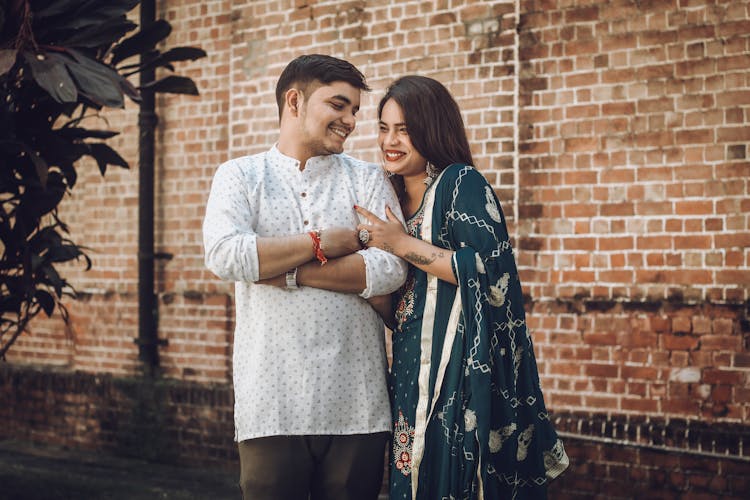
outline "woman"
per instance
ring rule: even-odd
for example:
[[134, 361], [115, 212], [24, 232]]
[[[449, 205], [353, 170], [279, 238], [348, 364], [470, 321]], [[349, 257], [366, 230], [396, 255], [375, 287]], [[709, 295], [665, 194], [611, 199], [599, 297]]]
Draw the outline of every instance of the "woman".
[[474, 167], [459, 108], [445, 87], [435, 80], [419, 76], [407, 76], [394, 81], [379, 104], [379, 142], [386, 171], [391, 175], [407, 220], [407, 232], [390, 210], [385, 222], [359, 206], [355, 209], [369, 222], [359, 226], [362, 243], [394, 253], [412, 264], [405, 286], [396, 295], [395, 316], [385, 318], [393, 330], [393, 360], [391, 384], [393, 421], [393, 440], [390, 473], [390, 499], [489, 498], [545, 498], [547, 481], [559, 475], [568, 465], [567, 455], [549, 420], [541, 392], [533, 349], [524, 314], [521, 288], [502, 210], [492, 188]]

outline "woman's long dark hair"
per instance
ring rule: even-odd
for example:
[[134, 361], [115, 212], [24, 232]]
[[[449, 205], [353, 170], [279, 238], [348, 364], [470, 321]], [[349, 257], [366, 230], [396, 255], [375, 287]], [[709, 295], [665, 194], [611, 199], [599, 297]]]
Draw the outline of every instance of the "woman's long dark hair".
[[401, 107], [410, 139], [416, 150], [440, 171], [454, 163], [462, 163], [474, 165], [459, 107], [445, 86], [432, 78], [415, 75], [407, 75], [396, 80], [389, 86], [378, 107], [378, 120], [382, 115], [382, 110], [387, 100], [392, 99]]

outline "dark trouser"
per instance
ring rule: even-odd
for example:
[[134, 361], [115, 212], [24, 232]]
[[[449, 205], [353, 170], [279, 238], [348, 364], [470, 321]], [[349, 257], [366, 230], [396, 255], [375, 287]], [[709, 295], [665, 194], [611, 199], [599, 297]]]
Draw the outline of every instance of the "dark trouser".
[[376, 499], [381, 488], [384, 470], [385, 445], [389, 436], [388, 432], [373, 434], [345, 435], [272, 436], [241, 441], [238, 446], [241, 466], [240, 485], [244, 500], [360, 500]]

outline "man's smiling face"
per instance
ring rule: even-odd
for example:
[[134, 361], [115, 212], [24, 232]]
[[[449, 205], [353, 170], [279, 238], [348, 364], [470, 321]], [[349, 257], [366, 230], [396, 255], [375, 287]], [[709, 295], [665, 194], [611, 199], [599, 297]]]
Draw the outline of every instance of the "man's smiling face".
[[299, 140], [310, 153], [310, 157], [323, 155], [334, 154], [343, 152], [343, 146], [346, 139], [354, 130], [356, 123], [356, 117], [360, 104], [360, 90], [345, 82], [339, 81], [317, 86], [311, 85], [308, 90], [308, 94], [303, 96], [303, 100], [300, 110], [300, 133]]

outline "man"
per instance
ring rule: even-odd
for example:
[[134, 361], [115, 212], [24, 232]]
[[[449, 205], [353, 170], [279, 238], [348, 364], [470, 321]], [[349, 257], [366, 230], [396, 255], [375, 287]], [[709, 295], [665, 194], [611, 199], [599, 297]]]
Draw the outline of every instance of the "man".
[[281, 120], [278, 143], [266, 152], [229, 161], [218, 168], [213, 181], [203, 226], [206, 264], [218, 277], [236, 282], [236, 324], [234, 350], [235, 425], [241, 464], [240, 484], [245, 499], [376, 499], [382, 481], [384, 452], [390, 426], [382, 322], [365, 299], [393, 292], [404, 282], [407, 264], [378, 248], [362, 249], [355, 227], [359, 221], [353, 206], [375, 207], [382, 216], [387, 205], [396, 210], [399, 206], [392, 188], [379, 167], [342, 154], [344, 142], [354, 129], [362, 90], [369, 90], [363, 75], [349, 62], [323, 55], [306, 55], [293, 60], [281, 74], [275, 91]]

